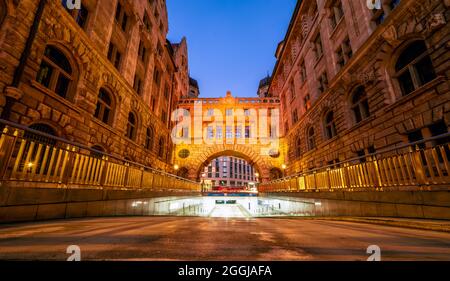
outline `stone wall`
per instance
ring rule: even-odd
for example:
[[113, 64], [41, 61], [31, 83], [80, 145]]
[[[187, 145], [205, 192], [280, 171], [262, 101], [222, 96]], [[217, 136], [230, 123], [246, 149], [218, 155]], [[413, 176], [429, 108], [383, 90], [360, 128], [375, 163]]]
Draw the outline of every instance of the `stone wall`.
[[[429, 0], [401, 1], [399, 5], [389, 13], [382, 24], [376, 25], [372, 13], [365, 5], [365, 1], [342, 1], [344, 16], [334, 30], [329, 25], [332, 1], [318, 1], [317, 13], [313, 15], [307, 5], [308, 1], [299, 6], [291, 22], [291, 28], [285, 39], [283, 52], [279, 55], [270, 90], [276, 96], [281, 96], [282, 125], [288, 125], [284, 130], [289, 148], [289, 157], [288, 173], [295, 173], [354, 158], [360, 153], [369, 153], [409, 142], [408, 134], [420, 131], [423, 138], [432, 137], [431, 126], [440, 122], [447, 128], [450, 124], [449, 58], [450, 15], [448, 2]], [[395, 64], [402, 51], [415, 40], [424, 40], [437, 78], [423, 85], [408, 95], [403, 96], [395, 74]], [[351, 96], [360, 85], [364, 87], [368, 100], [370, 116], [357, 124], [351, 108]], [[350, 41], [353, 55], [341, 69], [337, 63], [336, 51], [347, 37]], [[325, 134], [325, 114], [334, 111], [334, 119], [337, 135], [330, 139]], [[323, 57], [316, 60], [313, 41], [320, 32], [323, 45]], [[317, 91], [319, 75], [325, 71], [328, 77], [328, 89], [322, 93]], [[308, 148], [307, 131], [309, 127], [314, 127], [316, 147], [312, 149]], [[303, 99], [309, 93], [313, 105], [306, 111]], [[306, 81], [301, 82], [301, 63], [305, 61], [306, 71]], [[299, 117], [297, 122], [293, 122], [292, 113], [296, 109]], [[290, 81], [294, 82], [294, 94], [292, 99]]]
[[[37, 34], [32, 46], [18, 90], [8, 88], [26, 41], [39, 1], [29, 0], [14, 1], [6, 0], [9, 8], [7, 17], [0, 27], [0, 93], [0, 113], [6, 102], [5, 95], [15, 96], [9, 120], [27, 126], [38, 123], [48, 125], [53, 128], [58, 136], [90, 146], [100, 147], [106, 152], [156, 168], [171, 171], [172, 167], [172, 145], [170, 137], [170, 112], [180, 97], [186, 94], [188, 90], [187, 44], [185, 39], [175, 48], [166, 39], [168, 27], [167, 14], [164, 0], [153, 1], [151, 6], [147, 0], [134, 1], [120, 0], [123, 9], [128, 15], [126, 32], [122, 32], [114, 17], [118, 0], [82, 1], [89, 12], [86, 25], [82, 29], [70, 13], [66, 11], [59, 1], [47, 1]], [[74, 73], [67, 97], [64, 99], [35, 80], [44, 56], [44, 51], [48, 45], [54, 46], [66, 56], [70, 63]], [[105, 123], [94, 117], [101, 87], [105, 89], [111, 94], [113, 107], [111, 121]], [[110, 41], [119, 40], [115, 37], [121, 37], [124, 42], [121, 65], [117, 70], [107, 57]], [[138, 57], [140, 41], [147, 49], [147, 58], [142, 67], [144, 72], [142, 92], [138, 93], [133, 87], [135, 74], [140, 63]], [[137, 121], [135, 138], [129, 139], [125, 137], [130, 112], [136, 113]], [[161, 71], [159, 86], [154, 82], [153, 77], [156, 67]], [[146, 12], [153, 28], [148, 31], [143, 21]], [[147, 128], [152, 128], [154, 135], [147, 147]], [[162, 138], [163, 154], [159, 155], [159, 142]], [[164, 93], [168, 88], [168, 96]]]

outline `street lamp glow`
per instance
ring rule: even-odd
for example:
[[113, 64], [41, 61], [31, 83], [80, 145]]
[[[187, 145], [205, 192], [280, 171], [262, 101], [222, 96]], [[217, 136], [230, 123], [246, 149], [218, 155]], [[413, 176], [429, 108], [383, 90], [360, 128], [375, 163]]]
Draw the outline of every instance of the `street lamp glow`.
[[179, 169], [179, 165], [175, 164], [174, 166], [174, 170], [177, 171]]
[[283, 170], [287, 168], [287, 165], [286, 164], [282, 164], [281, 168], [283, 169]]
[[259, 177], [259, 173], [257, 171], [255, 174], [255, 177]]
[[34, 167], [33, 166], [33, 164], [34, 163], [31, 162], [27, 163], [27, 167], [30, 168]]

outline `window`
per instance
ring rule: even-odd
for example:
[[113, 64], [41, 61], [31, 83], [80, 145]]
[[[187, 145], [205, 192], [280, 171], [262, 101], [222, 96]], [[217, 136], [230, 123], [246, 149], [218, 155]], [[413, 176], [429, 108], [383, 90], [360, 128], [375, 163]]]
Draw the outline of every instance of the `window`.
[[149, 17], [148, 16], [146, 12], [145, 11], [143, 21], [146, 28], [148, 32], [151, 32], [152, 28], [152, 24]]
[[126, 133], [126, 137], [130, 139], [131, 140], [135, 140], [137, 127], [137, 121], [136, 116], [134, 113], [130, 112], [128, 116], [127, 128]]
[[115, 18], [117, 23], [120, 25], [121, 29], [125, 32], [127, 31], [128, 21], [128, 16], [125, 12], [120, 2], [117, 5]]
[[223, 133], [222, 128], [221, 126], [217, 126], [216, 131], [216, 138], [218, 139], [222, 139], [223, 137]]
[[119, 70], [121, 65], [122, 54], [121, 53], [118, 49], [115, 44], [111, 42], [108, 49], [108, 52], [107, 56], [110, 62]]
[[55, 93], [64, 98], [68, 98], [68, 95], [71, 83], [73, 82], [73, 73], [71, 65], [69, 61], [65, 55], [59, 50], [52, 46], [47, 46], [44, 52], [44, 56], [41, 63], [37, 76], [36, 80], [41, 84]]
[[67, 2], [73, 0], [62, 0], [61, 2], [63, 6], [66, 10], [75, 20], [80, 27], [84, 29], [86, 27], [87, 19], [88, 21], [89, 12], [87, 8], [81, 3], [80, 9], [69, 9], [68, 6]]
[[326, 72], [323, 72], [320, 76], [318, 81], [319, 85], [318, 90], [319, 94], [321, 94], [327, 90], [328, 88], [328, 80]]
[[301, 155], [301, 139], [299, 136], [296, 141], [296, 157], [300, 157]]
[[213, 139], [214, 137], [214, 131], [212, 126], [208, 126], [207, 129], [207, 138], [209, 139]]
[[101, 88], [99, 92], [96, 109], [94, 116], [96, 118], [106, 124], [111, 125], [112, 121], [112, 100], [111, 96], [108, 91], [103, 88]]
[[95, 145], [91, 147], [92, 150], [90, 151], [90, 155], [95, 158], [102, 159], [103, 156], [105, 151], [104, 151], [103, 147], [102, 147], [98, 145]]
[[242, 126], [237, 125], [239, 126], [236, 127], [235, 136], [236, 134], [236, 139], [241, 139], [242, 137]]
[[226, 116], [233, 116], [233, 109], [229, 108], [227, 109], [226, 110]]
[[291, 96], [291, 100], [294, 100], [295, 98], [295, 88], [294, 83], [292, 80], [289, 85]]
[[342, 2], [339, 0], [337, 0], [330, 8], [330, 22], [333, 30], [337, 25], [340, 21], [344, 15], [344, 12], [342, 6]]
[[0, 26], [1, 26], [5, 18], [6, 18], [7, 10], [6, 4], [4, 0], [0, 0]]
[[337, 134], [334, 116], [334, 112], [332, 110], [325, 115], [325, 131], [327, 139], [330, 139], [336, 136]]
[[138, 52], [138, 56], [141, 62], [145, 63], [147, 59], [147, 48], [146, 48], [144, 43], [142, 42], [144, 41], [140, 41], [139, 46]]
[[292, 123], [294, 124], [298, 122], [298, 118], [297, 109], [295, 109], [292, 114]]
[[423, 41], [416, 41], [411, 44], [402, 52], [397, 61], [395, 66], [396, 76], [403, 95], [407, 95], [429, 82], [436, 78], [436, 76], [431, 59], [428, 54], [427, 47]]
[[343, 42], [336, 52], [337, 64], [340, 67], [338, 68], [343, 68], [348, 61], [350, 60], [353, 55], [352, 49], [350, 44], [350, 40], [348, 38], [343, 41]]
[[158, 144], [158, 157], [163, 158], [164, 158], [165, 148], [164, 150], [164, 145], [165, 141], [163, 137], [160, 137]]
[[245, 138], [250, 138], [250, 126], [245, 126]]
[[148, 127], [146, 131], [146, 136], [145, 147], [147, 150], [151, 150], [153, 149], [154, 141], [154, 129], [152, 127]]
[[164, 89], [164, 96], [166, 100], [168, 100], [170, 95], [170, 89], [168, 83], [167, 83]]
[[157, 69], [155, 69], [153, 77], [153, 80], [156, 85], [159, 85], [161, 80], [161, 78], [160, 71]]
[[[52, 146], [56, 145], [56, 140], [52, 138], [39, 134], [33, 133], [29, 131], [25, 131], [23, 138], [29, 140], [44, 144], [47, 144]], [[50, 126], [46, 124], [38, 123], [29, 126], [29, 128], [52, 136], [56, 136], [56, 133], [54, 129]]]
[[353, 93], [353, 94], [351, 98], [351, 105], [352, 103], [351, 110], [352, 110], [355, 122], [358, 123], [367, 118], [370, 116], [368, 100], [365, 89], [363, 86], [359, 86]]
[[318, 60], [322, 57], [323, 53], [323, 47], [320, 32], [315, 39], [314, 42], [314, 49], [316, 57], [316, 60]]
[[308, 94], [306, 94], [303, 100], [304, 104], [304, 107], [305, 111], [309, 110], [311, 108], [311, 104], [310, 95]]
[[233, 137], [233, 133], [232, 126], [226, 126], [226, 138], [228, 139], [232, 139]]
[[304, 61], [302, 61], [300, 65], [300, 79], [303, 84], [306, 80], [307, 79], [306, 66]]
[[140, 95], [142, 94], [143, 83], [141, 79], [138, 75], [137, 72], [134, 78], [134, 82], [133, 87], [136, 93]]
[[[37, 123], [29, 126], [29, 128], [49, 135], [49, 136], [45, 136], [41, 134], [28, 131], [25, 131], [23, 138], [34, 142], [46, 145], [53, 146], [57, 145], [57, 141], [50, 136], [57, 136], [55, 130], [50, 126], [46, 124], [41, 123]], [[34, 159], [34, 163], [36, 164], [35, 169], [37, 171], [41, 171], [44, 175], [48, 174], [50, 166], [51, 157], [46, 157], [44, 152], [40, 154], [39, 159], [38, 157], [36, 148], [31, 154], [31, 158], [29, 159]], [[26, 161], [28, 161], [26, 157], [22, 157], [20, 164], [19, 169], [26, 169]], [[25, 151], [29, 151], [31, 144], [32, 143], [28, 142], [25, 147]]]
[[167, 114], [165, 110], [162, 110], [161, 115], [161, 120], [164, 124], [167, 120]]
[[311, 150], [315, 148], [316, 147], [315, 138], [315, 134], [314, 129], [315, 128], [311, 127], [307, 130], [308, 145], [308, 149]]

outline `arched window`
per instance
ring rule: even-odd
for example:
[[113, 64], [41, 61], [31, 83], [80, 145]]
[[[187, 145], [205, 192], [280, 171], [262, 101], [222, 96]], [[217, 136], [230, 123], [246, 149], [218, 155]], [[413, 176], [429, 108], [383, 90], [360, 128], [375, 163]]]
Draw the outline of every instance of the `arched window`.
[[334, 117], [334, 113], [332, 110], [325, 115], [325, 131], [327, 139], [330, 139], [336, 136], [337, 134]]
[[[45, 175], [48, 173], [50, 165], [51, 159], [48, 155], [50, 154], [52, 150], [46, 150], [45, 145], [52, 147], [56, 147], [57, 143], [56, 139], [52, 138], [51, 136], [56, 136], [55, 130], [50, 126], [46, 124], [41, 123], [37, 123], [29, 126], [30, 129], [44, 133], [50, 136], [45, 136], [38, 133], [31, 132], [29, 131], [25, 131], [23, 138], [29, 141], [26, 145], [24, 149], [25, 152], [22, 157], [20, 164], [20, 169], [24, 169], [27, 164], [27, 158], [31, 161], [32, 165], [36, 165], [34, 169]], [[31, 157], [26, 155], [30, 152], [31, 147], [31, 141], [36, 143], [43, 144], [44, 148], [38, 156], [38, 150], [35, 145], [35, 147], [31, 153]]]
[[126, 137], [132, 140], [135, 140], [137, 127], [137, 120], [136, 115], [132, 112], [130, 112], [128, 116], [127, 128], [126, 133]]
[[367, 118], [370, 116], [368, 100], [366, 92], [364, 87], [363, 86], [359, 86], [353, 93], [352, 97], [351, 98], [351, 108], [353, 112], [355, 122], [358, 123]]
[[101, 121], [106, 124], [111, 125], [112, 121], [113, 109], [113, 101], [108, 91], [103, 88], [101, 88], [99, 92], [96, 110], [94, 116]]
[[6, 4], [4, 0], [0, 0], [0, 28], [3, 22], [6, 17], [7, 9]]
[[315, 128], [311, 127], [307, 130], [308, 145], [308, 149], [311, 150], [315, 148], [316, 147], [315, 138], [315, 134], [314, 129]]
[[436, 76], [433, 65], [424, 42], [420, 40], [421, 41], [416, 41], [411, 44], [402, 52], [397, 61], [395, 66], [396, 76], [403, 95], [407, 95], [429, 82], [436, 78]]
[[55, 93], [64, 98], [68, 98], [71, 84], [74, 80], [72, 67], [69, 61], [65, 55], [59, 50], [52, 46], [47, 46], [45, 50], [44, 55], [37, 76], [36, 80], [41, 84]]
[[159, 140], [158, 145], [158, 157], [163, 158], [164, 156], [164, 144], [165, 142], [163, 137], [162, 136]]
[[296, 157], [300, 157], [301, 155], [301, 139], [299, 136], [296, 141]]
[[93, 146], [92, 147], [93, 151], [90, 152], [90, 155], [96, 158], [100, 158], [100, 160], [103, 156], [103, 153], [101, 153], [106, 151], [99, 145], [95, 145]]
[[153, 149], [154, 141], [154, 131], [152, 127], [148, 127], [146, 131], [146, 136], [145, 147], [147, 150], [151, 150]]
[[[27, 130], [24, 134], [24, 138], [30, 140], [41, 143], [53, 146], [56, 145], [56, 140], [52, 138], [28, 131]], [[29, 126], [29, 128], [49, 135], [56, 136], [56, 133], [54, 129], [50, 126], [46, 124], [38, 123]]]

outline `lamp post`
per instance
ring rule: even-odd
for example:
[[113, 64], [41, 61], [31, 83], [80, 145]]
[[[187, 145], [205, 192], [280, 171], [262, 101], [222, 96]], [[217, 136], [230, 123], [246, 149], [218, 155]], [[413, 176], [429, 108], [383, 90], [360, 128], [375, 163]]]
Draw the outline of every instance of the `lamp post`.
[[287, 167], [287, 165], [286, 164], [282, 164], [281, 166], [282, 170], [282, 176], [285, 177], [285, 171]]

